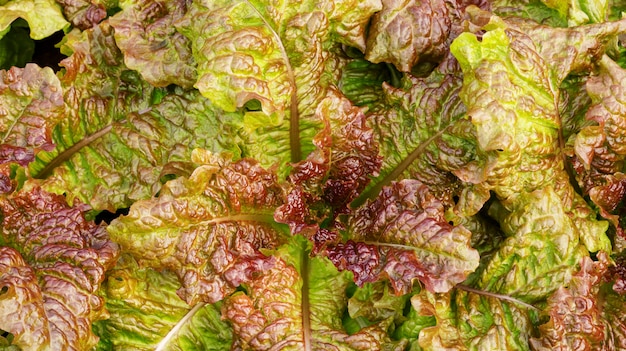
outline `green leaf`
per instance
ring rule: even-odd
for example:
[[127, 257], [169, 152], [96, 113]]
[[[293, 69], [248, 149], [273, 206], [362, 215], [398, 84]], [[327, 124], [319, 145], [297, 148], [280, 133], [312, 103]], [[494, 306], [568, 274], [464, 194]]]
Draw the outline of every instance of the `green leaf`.
[[[539, 301], [545, 298], [561, 285], [568, 282], [582, 258], [588, 256], [587, 250], [580, 237], [581, 229], [564, 210], [560, 196], [549, 186], [529, 194], [520, 195], [510, 212], [502, 207], [499, 203], [494, 203], [490, 209], [490, 214], [498, 220], [504, 233], [508, 236], [503, 242], [487, 265], [478, 284], [481, 289], [508, 295], [529, 302]], [[602, 233], [607, 230], [605, 225]]]
[[91, 323], [107, 317], [103, 299], [97, 295], [105, 276], [105, 272], [114, 265], [118, 255], [118, 246], [109, 240], [105, 228], [85, 220], [84, 213], [89, 207], [84, 205], [69, 207], [62, 196], [47, 193], [38, 187], [28, 191], [23, 191], [1, 199], [2, 225], [0, 236], [0, 284], [3, 288], [0, 297], [0, 328], [3, 332], [0, 340], [6, 337], [4, 332], [11, 333], [12, 339], [7, 342], [24, 350], [70, 349], [79, 350], [90, 350], [99, 341], [91, 330]]
[[384, 96], [383, 83], [392, 80], [393, 75], [399, 73], [381, 64], [375, 64], [363, 59], [356, 59], [349, 62], [343, 67], [341, 77], [339, 81], [338, 86], [343, 94], [354, 104], [361, 107], [363, 106], [371, 109], [380, 103], [381, 97]]
[[395, 180], [407, 178], [420, 180], [446, 204], [451, 204], [453, 196], [460, 192], [460, 183], [454, 173], [463, 172], [463, 167], [476, 158], [476, 141], [471, 123], [465, 119], [466, 109], [459, 97], [462, 81], [458, 75], [458, 70], [446, 72], [447, 63], [452, 60], [447, 60], [426, 78], [416, 78], [406, 74], [402, 79], [400, 87], [395, 88], [388, 84], [383, 84], [381, 97], [368, 114], [369, 119], [380, 147], [383, 163], [379, 173], [355, 201], [351, 205], [356, 207], [362, 204], [367, 198], [374, 199], [379, 193], [382, 187]]
[[432, 294], [426, 291], [414, 296], [411, 301], [413, 307], [419, 316], [433, 316], [436, 320], [436, 325], [420, 329], [418, 342], [423, 351], [436, 350], [465, 350], [496, 351], [528, 350], [532, 318], [531, 320], [526, 309], [517, 305], [492, 297], [462, 291], [454, 290], [446, 294]]
[[147, 265], [158, 270], [167, 269], [176, 273], [183, 285], [178, 294], [192, 306], [201, 301], [213, 303], [232, 293], [241, 284], [252, 279], [259, 272], [271, 268], [275, 263], [275, 257], [265, 255], [258, 251], [262, 248], [270, 249], [284, 242], [285, 232], [273, 221], [273, 213], [283, 200], [283, 190], [279, 185], [274, 174], [260, 167], [256, 161], [243, 160], [233, 163], [198, 150], [195, 154], [195, 162], [201, 164], [189, 177], [180, 177], [165, 184], [157, 198], [135, 202], [131, 207], [128, 215], [116, 219], [108, 228], [111, 237], [121, 246], [124, 251], [133, 255], [142, 266]]
[[29, 170], [38, 178], [46, 178], [45, 186], [48, 190], [67, 194], [69, 199], [78, 198], [98, 210], [107, 209], [113, 212], [118, 208], [128, 207], [133, 201], [149, 198], [159, 192], [162, 177], [168, 175], [172, 165], [191, 161], [191, 150], [196, 147], [210, 148], [213, 152], [230, 152], [237, 158], [240, 154], [237, 133], [242, 118], [240, 114], [224, 114], [196, 91], [177, 88], [169, 90], [155, 88], [141, 78], [138, 73], [125, 67], [121, 53], [115, 44], [112, 28], [106, 22], [82, 33], [74, 32], [68, 36], [65, 48], [74, 53], [61, 63], [67, 69], [61, 79], [65, 102], [65, 116], [54, 130], [53, 139], [57, 147], [53, 151], [39, 154]]
[[[158, 272], [150, 268], [141, 268], [130, 255], [122, 255], [116, 266], [108, 274], [108, 278], [103, 284], [103, 296], [106, 300], [106, 307], [110, 314], [108, 319], [94, 323], [94, 331], [101, 339], [97, 350], [118, 350], [122, 349], [143, 350], [155, 350], [158, 345], [169, 350], [229, 350], [232, 341], [231, 328], [220, 317], [220, 305], [210, 305], [198, 304], [194, 310], [176, 295], [176, 290], [181, 287], [176, 275], [168, 271]], [[174, 332], [176, 326], [182, 327]]]
[[379, 322], [391, 318], [398, 321], [404, 317], [402, 314], [405, 306], [411, 296], [407, 295], [396, 296], [386, 281], [380, 281], [375, 283], [367, 283], [362, 287], [358, 287], [348, 301], [348, 312], [351, 318], [364, 318], [371, 322]]
[[40, 40], [47, 37], [60, 30], [67, 28], [69, 24], [65, 19], [58, 4], [53, 0], [9, 0], [0, 3], [0, 33], [8, 28], [15, 19], [22, 18], [27, 21], [30, 29], [30, 37], [36, 40]]
[[35, 48], [35, 44], [33, 40], [29, 38], [28, 30], [24, 27], [13, 24], [9, 29], [8, 33], [4, 36], [0, 35], [0, 69], [9, 69], [13, 66], [24, 67], [27, 63], [31, 61]]
[[[606, 223], [596, 221], [594, 213], [569, 183], [569, 176], [564, 165], [565, 154], [561, 120], [558, 113], [558, 88], [567, 74], [590, 65], [596, 54], [596, 50], [589, 54], [587, 48], [593, 46], [599, 53], [604, 49], [603, 44], [626, 23], [620, 22], [584, 26], [572, 29], [556, 29], [520, 21], [510, 23], [494, 16], [480, 42], [473, 34], [463, 33], [452, 45], [451, 50], [459, 61], [464, 73], [464, 84], [460, 95], [468, 110], [467, 114], [475, 127], [481, 160], [475, 168], [466, 168], [471, 171], [464, 174], [456, 173], [476, 186], [466, 189], [462, 197], [488, 199], [488, 191], [493, 191], [509, 211], [516, 207], [519, 199], [530, 199], [526, 194], [551, 186], [559, 194], [565, 213], [571, 214], [588, 251], [610, 250], [610, 244], [605, 234]], [[568, 59], [563, 58], [565, 46], [570, 47], [571, 54]], [[545, 40], [538, 40], [547, 36], [552, 46]]]
[[492, 11], [496, 14], [503, 17], [510, 16], [516, 16], [531, 19], [539, 23], [550, 25], [554, 27], [570, 27], [584, 24], [605, 22], [609, 14], [609, 9], [616, 5], [609, 6], [609, 1], [605, 0], [569, 0], [565, 1], [553, 0], [532, 0], [528, 1], [510, 0], [497, 0], [492, 2]]

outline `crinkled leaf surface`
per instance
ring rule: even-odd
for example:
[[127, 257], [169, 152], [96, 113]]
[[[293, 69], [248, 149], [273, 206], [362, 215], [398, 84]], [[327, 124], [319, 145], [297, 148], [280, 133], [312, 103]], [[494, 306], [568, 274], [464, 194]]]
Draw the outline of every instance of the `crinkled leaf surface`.
[[[464, 84], [460, 96], [467, 107], [468, 115], [476, 129], [478, 145], [483, 162], [476, 167], [467, 167], [467, 172], [456, 173], [460, 178], [476, 184], [463, 194], [484, 201], [488, 199], [488, 191], [492, 190], [510, 211], [525, 194], [551, 185], [560, 196], [565, 212], [571, 214], [585, 244], [590, 251], [606, 250], [610, 251], [608, 239], [605, 235], [606, 223], [595, 221], [595, 215], [569, 183], [569, 176], [564, 165], [564, 147], [561, 134], [561, 120], [558, 114], [558, 86], [567, 73], [589, 63], [593, 55], [587, 55], [583, 49], [595, 43], [600, 51], [602, 39], [611, 30], [616, 30], [622, 23], [609, 23], [605, 29], [595, 25], [579, 27], [567, 36], [568, 29], [555, 29], [554, 38], [555, 43], [552, 47], [544, 42], [538, 48], [532, 39], [540, 34], [538, 25], [527, 26], [522, 20], [520, 27], [507, 28], [496, 16], [491, 20], [494, 28], [483, 35], [481, 43], [473, 34], [464, 33], [452, 45], [451, 50], [459, 60], [464, 72]], [[563, 53], [554, 49], [565, 46], [572, 47], [573, 56], [566, 61], [561, 58]], [[583, 40], [575, 33], [590, 32]], [[545, 26], [543, 34], [551, 29]], [[475, 204], [470, 208], [481, 208]], [[593, 34], [599, 35], [595, 40]]]
[[361, 204], [368, 198], [375, 198], [382, 187], [397, 179], [408, 178], [417, 179], [429, 186], [430, 190], [446, 203], [452, 203], [452, 197], [460, 192], [459, 181], [453, 173], [475, 159], [476, 142], [472, 125], [465, 118], [465, 108], [459, 97], [462, 81], [459, 76], [458, 66], [449, 59], [434, 71], [427, 78], [403, 77], [399, 88], [395, 88], [388, 84], [383, 84], [381, 97], [368, 114], [368, 119], [373, 127], [375, 136], [380, 146], [380, 152], [383, 157], [380, 175], [374, 178], [362, 194], [352, 205], [356, 206]]
[[106, 4], [100, 1], [86, 0], [55, 0], [62, 8], [65, 16], [74, 27], [84, 30], [91, 28], [99, 23], [107, 17], [107, 9]]
[[[217, 106], [227, 111], [233, 111], [253, 101], [260, 102], [260, 111], [247, 115], [251, 125], [257, 127], [256, 134], [267, 135], [261, 139], [254, 140], [255, 144], [263, 148], [263, 152], [250, 155], [261, 160], [266, 166], [278, 162], [282, 166], [288, 161], [297, 162], [314, 149], [311, 140], [324, 127], [322, 122], [313, 117], [315, 108], [326, 95], [326, 90], [339, 72], [339, 59], [334, 52], [339, 44], [348, 44], [364, 49], [364, 37], [365, 27], [370, 16], [382, 6], [378, 0], [358, 1], [319, 1], [311, 0], [303, 2], [227, 1], [198, 1], [193, 2], [183, 21], [179, 25], [180, 30], [191, 40], [194, 57], [198, 65], [198, 79], [195, 86]], [[195, 21], [199, 17], [208, 19], [205, 21]], [[272, 149], [271, 155], [263, 154]]]
[[605, 0], [569, 0], [565, 1], [551, 0], [532, 0], [528, 1], [510, 0], [496, 0], [492, 2], [492, 11], [501, 16], [517, 16], [531, 19], [537, 22], [550, 25], [556, 27], [563, 27], [574, 26], [591, 23], [597, 23], [604, 22], [607, 18], [609, 10], [609, 1]]
[[428, 290], [435, 292], [446, 292], [462, 281], [478, 267], [479, 253], [470, 246], [471, 233], [462, 226], [454, 227], [445, 220], [443, 204], [430, 193], [425, 185], [416, 180], [403, 180], [383, 189], [379, 197], [356, 211], [348, 223], [347, 231], [348, 237], [361, 243], [348, 242], [328, 249], [329, 258], [340, 268], [353, 271], [357, 284], [378, 280], [381, 276], [390, 279], [397, 293], [407, 293], [412, 285], [412, 280], [418, 278]]
[[[264, 272], [257, 278], [246, 284], [246, 293], [238, 292], [226, 299], [222, 308], [222, 316], [233, 325], [235, 339], [234, 348], [246, 350], [271, 350], [276, 348], [287, 350], [403, 350], [406, 343], [402, 341], [394, 342], [388, 336], [385, 323], [374, 324], [350, 335], [343, 331], [341, 318], [346, 304], [345, 290], [351, 281], [348, 272], [338, 272], [331, 262], [322, 258], [312, 258], [306, 265], [302, 265], [303, 246], [302, 239], [297, 239], [289, 246], [281, 248], [283, 259], [279, 258], [274, 268]], [[307, 281], [307, 289], [302, 290], [303, 278]]]
[[571, 275], [582, 258], [588, 255], [587, 250], [579, 238], [580, 232], [573, 221], [564, 211], [559, 197], [552, 188], [548, 187], [518, 198], [518, 207], [509, 212], [495, 204], [490, 209], [492, 216], [498, 219], [507, 238], [501, 245], [483, 272], [479, 285], [486, 290], [506, 294], [527, 301], [535, 301], [543, 299], [560, 285], [570, 280]]
[[63, 97], [60, 83], [58, 79], [50, 68], [41, 68], [34, 64], [27, 64], [25, 68], [14, 67], [9, 70], [0, 70], [0, 174], [0, 192], [4, 193], [12, 191], [15, 187], [10, 178], [8, 164], [15, 163], [25, 167], [34, 160], [36, 153], [42, 150], [51, 150], [54, 146], [52, 138], [52, 130], [56, 123], [62, 118], [63, 106]]
[[84, 213], [88, 208], [84, 205], [68, 206], [63, 196], [48, 193], [38, 188], [28, 191], [23, 191], [0, 200], [0, 210], [2, 214], [2, 230], [0, 238], [0, 284], [3, 288], [0, 298], [0, 329], [13, 335], [12, 344], [23, 350], [90, 350], [99, 340], [91, 331], [91, 323], [107, 317], [103, 299], [98, 294], [98, 290], [105, 277], [105, 272], [114, 265], [118, 255], [118, 246], [110, 241], [104, 227], [85, 220]]
[[[158, 272], [150, 268], [141, 268], [131, 255], [123, 255], [116, 266], [109, 272], [107, 280], [103, 284], [103, 296], [106, 300], [106, 307], [110, 314], [109, 318], [94, 324], [94, 331], [102, 340], [98, 345], [98, 350], [154, 350], [163, 343], [168, 350], [229, 350], [232, 342], [231, 327], [221, 320], [219, 305], [197, 305], [200, 310], [193, 309], [176, 295], [176, 290], [181, 287], [176, 275], [168, 271]], [[181, 330], [173, 331], [180, 324]]]
[[626, 123], [626, 90], [622, 87], [626, 81], [626, 71], [605, 55], [600, 63], [600, 71], [598, 75], [590, 78], [586, 83], [587, 91], [592, 100], [592, 104], [587, 111], [586, 119], [594, 124], [582, 129], [576, 136], [574, 143], [574, 151], [575, 155], [574, 164], [577, 171], [579, 184], [584, 191], [601, 210], [601, 214], [606, 218], [611, 220], [615, 227], [620, 228], [619, 219], [619, 206], [626, 193], [626, 180], [622, 172], [626, 155], [626, 150], [623, 145], [626, 134], [620, 127]]
[[173, 84], [189, 88], [196, 82], [196, 75], [191, 52], [191, 44], [186, 37], [175, 30], [174, 23], [186, 13], [188, 1], [184, 0], [176, 1], [153, 1], [142, 0], [124, 2], [120, 4], [123, 10], [110, 18], [109, 22], [115, 30], [115, 40], [124, 56], [124, 62], [128, 68], [138, 71], [146, 81], [155, 86], [162, 87]]
[[439, 62], [448, 54], [450, 42], [463, 31], [463, 25], [465, 8], [471, 4], [482, 6], [486, 9], [489, 4], [485, 1], [455, 1], [433, 0], [422, 1], [416, 0], [384, 0], [382, 10], [374, 15], [368, 34], [365, 58], [369, 61], [375, 63], [385, 62], [392, 63], [400, 72], [410, 72], [414, 66], [421, 62]]
[[[372, 129], [367, 126], [366, 118], [361, 109], [355, 106], [336, 89], [331, 87], [328, 91], [328, 95], [317, 107], [316, 116], [325, 121], [326, 127], [318, 133], [313, 141], [317, 148], [304, 160], [294, 165], [289, 178], [291, 186], [286, 203], [277, 209], [275, 217], [278, 222], [290, 224], [293, 233], [313, 234], [319, 231], [319, 224], [325, 220], [333, 221], [338, 214], [347, 211], [347, 206], [365, 187], [370, 182], [370, 177], [377, 174], [381, 160], [378, 154], [378, 146], [375, 142]], [[317, 250], [321, 241], [314, 240]]]
[[10, 26], [12, 22], [18, 18], [22, 18], [27, 21], [30, 28], [30, 37], [37, 40], [43, 39], [62, 29], [66, 28], [69, 24], [65, 19], [59, 5], [53, 0], [9, 0], [0, 2], [0, 34]]
[[113, 212], [118, 208], [127, 207], [134, 201], [148, 198], [157, 193], [162, 185], [161, 177], [168, 174], [168, 165], [183, 162], [190, 162], [191, 150], [196, 147], [207, 147], [216, 152], [230, 151], [237, 157], [240, 153], [237, 143], [236, 125], [242, 118], [237, 114], [226, 114], [214, 107], [196, 91], [174, 88], [170, 91], [153, 87], [141, 78], [138, 73], [125, 67], [121, 53], [115, 44], [112, 28], [105, 22], [72, 38], [66, 44], [74, 53], [62, 63], [67, 69], [61, 79], [65, 101], [65, 117], [55, 128], [53, 139], [57, 146], [55, 150], [37, 155], [37, 161], [31, 165], [31, 173], [46, 178], [45, 187], [51, 191], [67, 193], [70, 198], [77, 197], [98, 210], [107, 209]]
[[2, 122], [0, 129], [1, 144], [24, 148], [31, 151], [38, 150], [51, 150], [54, 146], [51, 135], [51, 128], [62, 118], [63, 104], [62, 88], [59, 81], [50, 68], [41, 68], [34, 64], [29, 64], [24, 68], [13, 67], [9, 70], [0, 70], [0, 118]]
[[526, 309], [497, 298], [484, 296], [463, 291], [454, 290], [446, 294], [432, 294], [426, 291], [413, 297], [411, 301], [417, 315], [423, 316], [434, 317], [437, 325], [427, 327], [420, 330], [417, 342], [422, 350], [478, 350], [482, 351], [495, 350], [529, 350], [528, 341], [530, 337], [531, 320]]
[[607, 269], [608, 262], [606, 255], [602, 255], [599, 261], [594, 262], [588, 257], [584, 257], [581, 263], [581, 269], [572, 278], [567, 287], [560, 287], [548, 300], [546, 311], [550, 317], [550, 321], [538, 327], [542, 337], [531, 339], [532, 350], [570, 350], [574, 349], [597, 350], [615, 350], [611, 343], [605, 342], [606, 336], [606, 327], [601, 315], [601, 302], [597, 298], [599, 288]]
[[218, 157], [198, 151], [196, 162], [205, 164], [196, 169], [189, 178], [181, 177], [166, 183], [156, 198], [136, 202], [131, 206], [129, 214], [115, 220], [108, 228], [112, 238], [128, 253], [132, 254], [142, 266], [147, 265], [156, 269], [167, 269], [176, 273], [183, 284], [178, 293], [190, 306], [202, 301], [212, 303], [218, 301], [233, 292], [240, 284], [250, 280], [259, 272], [271, 268], [275, 263], [275, 257], [262, 254], [258, 249], [275, 247], [284, 241], [284, 233], [273, 220], [274, 210], [283, 202], [283, 190], [277, 182], [275, 174], [262, 168], [255, 161], [246, 160], [230, 163]]

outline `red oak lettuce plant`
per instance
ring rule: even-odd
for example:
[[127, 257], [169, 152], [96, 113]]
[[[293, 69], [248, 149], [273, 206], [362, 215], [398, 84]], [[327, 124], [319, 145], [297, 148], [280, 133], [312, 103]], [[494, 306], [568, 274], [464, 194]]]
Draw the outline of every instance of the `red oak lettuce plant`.
[[[626, 33], [625, 3], [617, 0], [306, 0], [302, 1], [230, 0], [0, 0], [0, 207], [0, 349], [15, 350], [626, 350], [625, 162], [626, 158], [626, 61], [621, 40]], [[34, 63], [38, 40], [62, 33], [57, 71]]]

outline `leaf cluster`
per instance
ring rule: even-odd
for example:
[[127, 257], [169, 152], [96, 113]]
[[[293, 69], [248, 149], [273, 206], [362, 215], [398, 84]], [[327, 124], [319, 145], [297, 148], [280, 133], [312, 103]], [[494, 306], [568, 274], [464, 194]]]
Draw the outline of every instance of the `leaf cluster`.
[[[40, 0], [0, 0], [0, 350], [626, 350], [626, 254], [625, 213], [626, 181], [626, 70], [621, 39], [626, 33], [625, 3], [606, 0], [304, 0]], [[39, 40], [63, 33], [57, 48], [64, 57], [55, 69], [34, 63]]]

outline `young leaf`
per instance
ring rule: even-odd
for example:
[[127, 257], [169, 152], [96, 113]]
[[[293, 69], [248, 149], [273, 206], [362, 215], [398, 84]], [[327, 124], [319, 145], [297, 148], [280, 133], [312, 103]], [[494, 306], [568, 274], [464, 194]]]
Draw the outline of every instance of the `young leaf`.
[[90, 350], [99, 340], [91, 331], [91, 322], [107, 317], [103, 299], [98, 296], [98, 290], [105, 277], [105, 272], [114, 265], [118, 255], [118, 246], [110, 241], [104, 227], [85, 220], [84, 213], [89, 208], [84, 205], [68, 206], [63, 196], [47, 193], [38, 187], [28, 191], [22, 191], [0, 200], [0, 210], [2, 214], [2, 232], [0, 236], [0, 284], [3, 288], [0, 297], [0, 329], [13, 335], [13, 340], [8, 343], [26, 350], [66, 349]]
[[[289, 179], [293, 188], [289, 192], [286, 203], [277, 209], [275, 216], [277, 221], [289, 224], [293, 234], [301, 233], [311, 235], [319, 231], [319, 224], [325, 221], [334, 221], [337, 215], [347, 211], [347, 205], [363, 190], [370, 180], [370, 176], [377, 174], [381, 160], [378, 154], [378, 146], [375, 142], [372, 131], [366, 124], [366, 119], [361, 109], [354, 106], [336, 88], [329, 88], [327, 97], [318, 105], [315, 116], [324, 121], [327, 127], [318, 133], [313, 141], [317, 148], [304, 160], [294, 165]], [[321, 242], [314, 240], [317, 249]]]
[[273, 213], [283, 200], [283, 190], [279, 185], [274, 174], [262, 168], [255, 161], [243, 160], [232, 163], [211, 155], [202, 155], [196, 151], [196, 162], [202, 164], [188, 178], [180, 177], [165, 184], [157, 198], [135, 202], [131, 207], [128, 215], [118, 218], [108, 227], [111, 237], [121, 246], [124, 251], [133, 255], [141, 265], [147, 265], [158, 270], [167, 269], [176, 273], [182, 283], [182, 287], [178, 292], [179, 296], [192, 306], [201, 301], [213, 303], [232, 293], [241, 284], [250, 280], [261, 271], [271, 268], [276, 263], [276, 257], [263, 255], [259, 250], [263, 248], [271, 249], [284, 241], [284, 233], [273, 220]]

